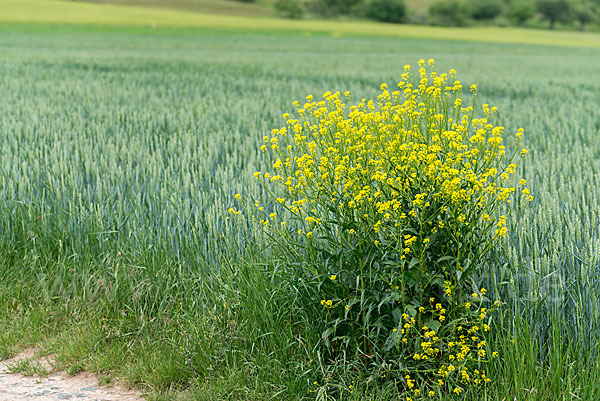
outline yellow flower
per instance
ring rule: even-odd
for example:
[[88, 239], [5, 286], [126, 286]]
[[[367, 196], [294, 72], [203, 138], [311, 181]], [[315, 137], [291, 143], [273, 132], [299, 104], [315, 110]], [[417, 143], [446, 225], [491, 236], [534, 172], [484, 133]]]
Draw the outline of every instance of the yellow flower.
[[521, 139], [524, 133], [524, 129], [523, 128], [519, 128], [517, 131], [516, 136], [515, 134], [516, 138]]
[[330, 276], [330, 280], [332, 281], [335, 281], [337, 277], [335, 274], [333, 274]]

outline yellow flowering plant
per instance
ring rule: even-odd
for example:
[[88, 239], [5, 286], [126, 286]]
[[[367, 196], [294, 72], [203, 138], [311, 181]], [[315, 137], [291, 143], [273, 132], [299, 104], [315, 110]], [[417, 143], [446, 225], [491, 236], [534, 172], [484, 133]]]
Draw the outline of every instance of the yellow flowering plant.
[[[320, 101], [308, 96], [304, 105], [297, 102], [295, 115], [283, 114], [287, 126], [272, 131], [261, 147], [272, 169], [254, 174], [268, 192], [267, 210], [256, 202], [262, 214], [260, 224], [272, 241], [274, 250], [287, 256], [291, 275], [304, 285], [307, 308], [317, 308], [327, 326], [322, 335], [322, 348], [330, 360], [348, 352], [379, 380], [394, 380], [411, 398], [446, 393], [460, 394], [466, 386], [488, 382], [483, 365], [493, 356], [484, 337], [491, 327], [490, 314], [499, 304], [488, 305], [485, 290], [474, 287], [474, 275], [498, 239], [507, 235], [506, 218], [512, 204], [532, 199], [523, 179], [514, 186], [515, 158], [527, 152], [517, 148], [508, 154], [503, 143], [504, 127], [496, 125], [496, 108], [484, 104], [476, 113], [476, 85], [469, 87], [474, 99], [470, 106], [463, 105], [462, 86], [454, 70], [437, 75], [433, 61], [420, 60], [418, 74], [415, 78], [407, 65], [396, 88], [392, 91], [383, 83], [377, 101], [362, 99], [353, 106], [350, 93], [325, 93]], [[524, 132], [520, 128], [515, 136], [518, 144]]]

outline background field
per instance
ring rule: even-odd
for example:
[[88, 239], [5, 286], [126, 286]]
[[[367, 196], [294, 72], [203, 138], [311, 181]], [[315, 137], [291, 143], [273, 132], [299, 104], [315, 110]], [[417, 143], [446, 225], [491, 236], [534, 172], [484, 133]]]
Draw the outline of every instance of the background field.
[[234, 15], [257, 16], [274, 16], [273, 4], [275, 2], [271, 0], [261, 0], [251, 3], [245, 3], [233, 0], [171, 0], [167, 1], [155, 0], [89, 0], [90, 3], [112, 4], [142, 7], [157, 8], [171, 10], [187, 11], [214, 14]]
[[[374, 96], [381, 82], [395, 83], [404, 64], [415, 64], [419, 58], [436, 58], [438, 71], [455, 67], [466, 86], [475, 81], [480, 89], [480, 101], [496, 105], [508, 133], [524, 126], [529, 154], [521, 168], [536, 200], [513, 219], [505, 253], [496, 253], [481, 281], [508, 304], [497, 341], [508, 361], [491, 368], [496, 378], [488, 393], [490, 400], [593, 400], [599, 398], [597, 347], [600, 331], [600, 145], [600, 53], [590, 46], [599, 46], [596, 35], [517, 36], [515, 40], [581, 44], [581, 47], [488, 42], [435, 40], [424, 30], [402, 37], [404, 30], [366, 23], [364, 33], [397, 35], [334, 37], [330, 34], [356, 25], [303, 26], [284, 32], [255, 30], [234, 19], [219, 30], [200, 22], [198, 28], [149, 28], [145, 14], [134, 27], [57, 25], [5, 25], [0, 28], [0, 322], [0, 357], [39, 341], [71, 372], [91, 368], [109, 378], [116, 373], [142, 386], [157, 399], [167, 399], [184, 388], [193, 399], [313, 399], [308, 390], [314, 379], [308, 369], [320, 365], [306, 345], [315, 341], [280, 284], [259, 274], [268, 262], [250, 228], [233, 222], [224, 211], [234, 204], [233, 195], [260, 196], [250, 176], [264, 166], [257, 150], [264, 135], [282, 124], [281, 114], [292, 109], [291, 101], [330, 90], [350, 90], [356, 98]], [[48, 14], [47, 22], [62, 22], [75, 12]], [[17, 11], [1, 15], [13, 23], [26, 21]]]
[[[88, 0], [88, 2], [127, 5], [142, 7], [155, 7], [196, 12], [232, 15], [257, 15], [268, 16], [274, 14], [272, 6], [276, 2], [273, 0], [258, 0], [254, 4], [242, 3], [232, 0], [171, 0], [167, 2], [159, 0]], [[433, 0], [408, 0], [406, 3], [409, 10], [420, 15], [426, 13]]]
[[490, 27], [454, 28], [412, 25], [386, 24], [363, 21], [323, 20], [287, 20], [270, 17], [255, 17], [198, 13], [153, 8], [52, 0], [0, 0], [0, 22], [8, 24], [61, 24], [112, 27], [147, 27], [198, 28], [206, 30], [237, 30], [241, 33], [249, 31], [277, 34], [322, 34], [338, 36], [374, 36], [404, 38], [437, 39], [505, 43], [519, 43], [600, 48], [600, 33], [586, 33], [562, 31], [558, 32], [531, 29]]

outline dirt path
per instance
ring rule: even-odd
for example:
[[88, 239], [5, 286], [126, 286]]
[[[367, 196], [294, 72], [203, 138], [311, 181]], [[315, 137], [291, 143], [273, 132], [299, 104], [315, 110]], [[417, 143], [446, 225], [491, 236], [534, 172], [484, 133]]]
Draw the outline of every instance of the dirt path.
[[[75, 401], [142, 401], [143, 399], [138, 392], [126, 388], [118, 384], [110, 387], [100, 386], [96, 376], [87, 373], [70, 376], [63, 372], [53, 373], [45, 377], [34, 376], [28, 377], [18, 374], [11, 373], [11, 366], [24, 361], [32, 361], [33, 352], [29, 351], [20, 354], [15, 357], [5, 361], [0, 361], [0, 401], [26, 401], [30, 400], [43, 401], [68, 400]], [[51, 370], [49, 361], [36, 360], [32, 362], [47, 370]]]

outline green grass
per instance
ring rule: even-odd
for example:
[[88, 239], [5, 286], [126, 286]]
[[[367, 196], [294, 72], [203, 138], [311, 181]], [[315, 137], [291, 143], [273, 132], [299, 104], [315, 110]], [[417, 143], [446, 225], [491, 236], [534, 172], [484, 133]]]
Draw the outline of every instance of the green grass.
[[49, 372], [37, 359], [31, 358], [27, 358], [25, 359], [21, 359], [12, 363], [8, 364], [7, 369], [9, 373], [16, 374], [20, 374], [24, 376], [34, 376], [43, 377], [48, 376]]
[[[600, 266], [598, 133], [600, 129], [600, 54], [589, 48], [390, 37], [286, 34], [231, 26], [232, 30], [177, 28], [5, 25], [0, 38], [0, 289], [0, 355], [7, 356], [34, 343], [56, 356], [57, 367], [72, 372], [91, 369], [108, 379], [119, 375], [148, 393], [150, 399], [188, 399], [203, 400], [316, 399], [308, 390], [326, 367], [316, 351], [318, 322], [310, 320], [295, 301], [293, 283], [281, 282], [276, 263], [250, 226], [232, 221], [226, 214], [235, 193], [261, 197], [251, 175], [265, 166], [258, 149], [264, 135], [282, 124], [281, 113], [292, 108], [291, 101], [330, 90], [351, 90], [355, 97], [374, 97], [381, 81], [396, 82], [404, 64], [434, 56], [439, 70], [455, 68], [464, 84], [478, 83], [481, 100], [498, 106], [508, 133], [523, 125], [530, 154], [522, 169], [537, 200], [513, 219], [504, 252], [497, 252], [480, 281], [508, 304], [494, 343], [501, 348], [502, 361], [489, 369], [494, 381], [484, 396], [489, 400], [594, 400], [600, 397], [598, 350], [600, 314]], [[29, 14], [32, 21], [75, 22], [77, 7], [101, 7], [76, 3], [68, 14], [58, 7]], [[375, 391], [362, 382], [348, 399], [387, 400], [393, 396], [386, 387]], [[6, 21], [25, 22], [14, 5], [1, 15]], [[97, 20], [107, 24], [112, 8], [98, 10]], [[352, 23], [346, 25], [388, 31], [378, 25]], [[133, 14], [123, 13], [116, 23], [132, 22]], [[148, 14], [141, 13], [133, 20], [146, 25]], [[466, 394], [465, 399], [480, 400], [481, 394]]]
[[190, 13], [181, 11], [105, 4], [50, 0], [21, 0], [17, 2], [9, 0], [0, 0], [0, 8], [4, 11], [0, 16], [0, 23], [16, 24], [31, 23], [95, 25], [105, 26], [186, 27], [226, 30], [301, 33], [308, 34], [327, 34], [335, 36], [378, 36], [403, 38], [439, 39], [469, 41], [555, 45], [600, 48], [600, 33], [588, 33], [574, 32], [492, 27], [454, 28], [390, 24], [362, 21], [347, 21], [305, 20], [295, 21], [273, 18]]

